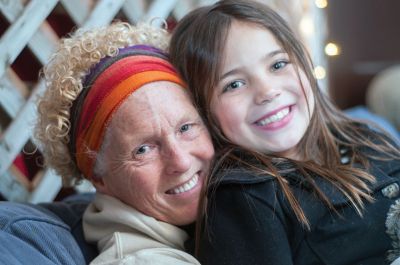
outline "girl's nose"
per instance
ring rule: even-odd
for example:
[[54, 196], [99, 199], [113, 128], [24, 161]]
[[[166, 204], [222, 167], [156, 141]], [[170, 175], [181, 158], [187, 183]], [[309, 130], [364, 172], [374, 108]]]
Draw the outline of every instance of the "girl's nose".
[[269, 103], [273, 101], [275, 99], [280, 96], [281, 92], [281, 90], [277, 88], [270, 84], [266, 84], [264, 83], [258, 86], [257, 86], [255, 94], [255, 103], [258, 105]]

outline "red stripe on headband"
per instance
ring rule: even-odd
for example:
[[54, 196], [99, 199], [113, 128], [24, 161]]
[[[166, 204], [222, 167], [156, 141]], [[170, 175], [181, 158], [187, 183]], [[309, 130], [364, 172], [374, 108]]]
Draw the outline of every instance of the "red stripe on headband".
[[158, 70], [171, 73], [177, 75], [172, 65], [163, 59], [151, 56], [141, 55], [136, 56], [132, 56], [121, 59], [113, 64], [102, 73], [99, 76], [93, 84], [88, 94], [85, 99], [83, 107], [82, 107], [80, 120], [77, 129], [77, 134], [79, 134], [88, 124], [93, 118], [93, 117], [104, 98], [109, 94], [112, 89], [122, 81], [133, 74], [153, 70]]

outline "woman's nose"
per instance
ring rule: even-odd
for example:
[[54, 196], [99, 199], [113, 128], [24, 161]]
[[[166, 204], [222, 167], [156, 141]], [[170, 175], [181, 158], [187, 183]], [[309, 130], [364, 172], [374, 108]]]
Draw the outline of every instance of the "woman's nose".
[[190, 152], [187, 151], [186, 148], [178, 143], [174, 143], [176, 144], [171, 145], [165, 153], [164, 158], [164, 162], [166, 165], [166, 172], [171, 175], [172, 174], [181, 174], [189, 170], [191, 166], [192, 161]]

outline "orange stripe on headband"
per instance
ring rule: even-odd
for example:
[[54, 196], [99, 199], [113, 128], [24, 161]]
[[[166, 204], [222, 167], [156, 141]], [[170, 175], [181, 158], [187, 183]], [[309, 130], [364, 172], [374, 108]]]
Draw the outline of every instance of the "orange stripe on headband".
[[[95, 157], [88, 152], [89, 150], [97, 153], [101, 147], [106, 129], [110, 121], [112, 115], [129, 95], [144, 85], [152, 82], [161, 81], [169, 81], [185, 87], [185, 84], [173, 70], [172, 66], [168, 62], [163, 60], [163, 63], [153, 67], [154, 70], [150, 70], [139, 72], [135, 71], [129, 76], [114, 85], [108, 82], [101, 84], [94, 82], [99, 86], [103, 88], [95, 90], [91, 96], [96, 98], [96, 91], [100, 93], [103, 98], [96, 108], [84, 108], [89, 112], [94, 112], [88, 114], [93, 117], [88, 124], [83, 124], [79, 126], [76, 142], [76, 159], [78, 167], [85, 176], [89, 179], [93, 177], [93, 168], [95, 164]], [[142, 62], [135, 61], [131, 67], [135, 67]], [[107, 83], [106, 92], [102, 86]], [[107, 74], [108, 70], [107, 68], [104, 73]], [[86, 99], [84, 104], [86, 106]], [[167, 68], [164, 62], [166, 62]]]
[[130, 76], [134, 74], [151, 70], [159, 70], [176, 74], [176, 73], [173, 67], [170, 63], [163, 59], [152, 56], [144, 55], [136, 55], [123, 58], [111, 65], [99, 76], [97, 78], [91, 87], [85, 99], [80, 116], [80, 121], [78, 125], [78, 131], [83, 131], [85, 126], [89, 124], [104, 98], [113, 90], [109, 88], [114, 86]]

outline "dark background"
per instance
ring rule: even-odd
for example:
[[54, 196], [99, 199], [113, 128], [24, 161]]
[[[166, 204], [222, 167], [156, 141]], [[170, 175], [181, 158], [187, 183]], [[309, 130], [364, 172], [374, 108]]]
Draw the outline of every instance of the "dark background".
[[380, 71], [395, 64], [400, 64], [400, 0], [330, 0], [326, 9], [328, 28], [327, 42], [331, 41], [337, 43], [341, 46], [341, 55], [328, 58], [329, 78], [329, 85], [330, 93], [333, 99], [338, 105], [342, 109], [365, 103], [365, 92], [372, 78]]

